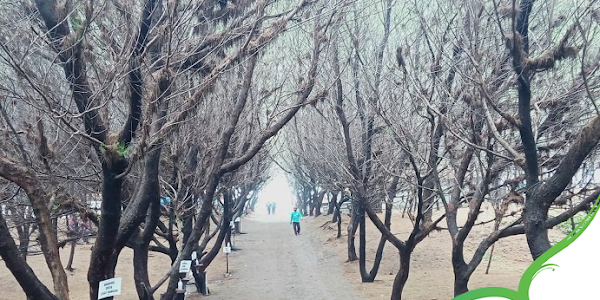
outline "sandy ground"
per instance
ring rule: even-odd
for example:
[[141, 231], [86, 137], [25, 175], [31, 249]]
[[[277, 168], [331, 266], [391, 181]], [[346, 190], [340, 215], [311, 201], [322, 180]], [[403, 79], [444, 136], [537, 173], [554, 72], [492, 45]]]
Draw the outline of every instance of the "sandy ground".
[[[451, 262], [451, 241], [447, 230], [433, 232], [417, 246], [412, 256], [410, 273], [408, 281], [403, 294], [403, 299], [414, 300], [444, 300], [453, 298], [453, 282], [454, 278]], [[482, 262], [471, 278], [468, 288], [473, 289], [484, 287], [495, 286], [517, 289], [520, 278], [532, 261], [524, 235], [502, 239], [496, 243], [489, 275], [484, 273], [489, 259], [489, 250]], [[394, 278], [399, 266], [399, 259], [396, 249], [389, 243], [385, 246], [384, 255], [376, 281], [372, 283], [361, 283], [358, 262], [344, 262], [344, 274], [361, 293], [362, 299], [389, 299]], [[343, 237], [336, 239], [337, 228], [335, 224], [330, 224], [331, 216], [321, 216], [316, 218], [309, 218], [306, 227], [320, 240], [324, 247], [337, 252], [338, 260], [347, 261], [347, 235], [346, 228], [349, 217], [344, 215], [342, 231]], [[492, 231], [493, 223], [475, 227], [466, 242], [465, 257], [469, 259], [480, 241]], [[395, 211], [392, 222], [392, 231], [405, 240], [413, 225], [408, 218], [401, 218], [401, 212]], [[371, 223], [367, 221], [368, 225], [367, 233], [368, 249], [367, 267], [371, 268], [380, 234]], [[549, 234], [552, 242], [556, 242], [565, 237], [559, 230], [551, 230]], [[493, 219], [492, 211], [489, 207], [485, 207], [479, 222]], [[459, 220], [464, 221], [466, 210], [461, 210], [459, 216]], [[446, 227], [445, 221], [441, 221], [440, 226]], [[356, 245], [358, 252], [358, 236], [357, 234]], [[513, 219], [507, 218], [506, 223]]]
[[[73, 267], [76, 269], [72, 272], [66, 271], [68, 276], [71, 299], [76, 300], [88, 299], [87, 267], [89, 264], [92, 244], [88, 245], [77, 245]], [[116, 271], [116, 277], [122, 277], [122, 295], [115, 299], [138, 299], [133, 279], [133, 271], [132, 266], [133, 252], [130, 248], [125, 248], [120, 256]], [[0, 299], [6, 299], [17, 300], [26, 299], [25, 294], [12, 275], [6, 268], [2, 261], [0, 264], [0, 290], [4, 291], [0, 294]], [[157, 253], [150, 253], [150, 262], [149, 275], [152, 283], [156, 283], [168, 270], [170, 266], [170, 260], [166, 255]], [[28, 262], [34, 271], [46, 286], [52, 290], [52, 283], [50, 275], [42, 254], [28, 257]], [[66, 266], [70, 249], [70, 244], [60, 251], [62, 263]], [[159, 289], [160, 293], [165, 289]]]
[[[361, 283], [357, 262], [347, 262], [346, 229], [348, 217], [344, 215], [343, 238], [335, 239], [335, 224], [329, 223], [332, 216], [308, 217], [303, 220], [303, 233], [294, 237], [285, 208], [280, 210], [276, 216], [269, 216], [259, 213], [243, 220], [242, 227], [243, 234], [235, 237], [235, 246], [241, 249], [229, 255], [229, 270], [230, 274], [226, 275], [225, 255], [220, 253], [208, 270], [209, 287], [212, 293], [207, 299], [283, 300], [292, 299], [389, 299], [393, 279], [399, 267], [397, 252], [390, 244], [386, 245], [384, 256], [376, 281], [372, 283]], [[432, 232], [429, 237], [419, 244], [412, 256], [410, 276], [402, 298], [413, 300], [452, 299], [453, 274], [450, 259], [451, 242], [446, 230]], [[498, 286], [516, 289], [521, 276], [531, 261], [524, 235], [501, 239], [496, 246], [489, 275], [484, 273], [489, 258], [488, 254], [471, 279], [469, 289], [490, 286]], [[91, 245], [78, 245], [74, 263], [75, 271], [68, 272], [71, 295], [73, 300], [88, 299], [88, 288], [86, 277]], [[132, 254], [131, 249], [123, 249], [116, 272], [123, 280], [123, 294], [114, 299], [137, 299], [133, 281]], [[23, 291], [3, 263], [0, 263], [0, 299], [20, 300], [25, 298]], [[151, 282], [156, 283], [169, 269], [170, 260], [163, 254], [153, 253], [151, 257], [149, 267]], [[474, 249], [484, 236], [491, 232], [493, 224], [489, 223], [475, 228], [466, 243], [466, 256], [470, 257]], [[51, 287], [51, 280], [41, 254], [28, 257], [28, 262], [44, 283]], [[404, 239], [411, 225], [409, 218], [401, 218], [399, 212], [394, 212], [391, 230]], [[368, 266], [372, 261], [380, 234], [368, 221]], [[554, 243], [565, 236], [557, 230], [551, 230], [549, 235]], [[66, 266], [69, 250], [69, 245], [61, 250], [62, 261]], [[491, 212], [488, 207], [480, 220], [491, 220]], [[186, 299], [204, 299], [199, 296], [191, 295]], [[159, 296], [164, 287], [154, 295]], [[440, 224], [445, 228], [445, 220]]]
[[[66, 270], [68, 276], [70, 293], [72, 300], [82, 300], [89, 299], [87, 277], [87, 268], [89, 264], [92, 244], [87, 245], [83, 244], [77, 244], [73, 266], [75, 270], [71, 272]], [[122, 294], [114, 298], [118, 300], [133, 300], [138, 299], [133, 278], [133, 251], [125, 247], [119, 257], [119, 262], [116, 269], [116, 277], [122, 277]], [[24, 292], [0, 258], [0, 300], [8, 299], [13, 300], [26, 300]], [[165, 254], [149, 252], [149, 274], [151, 283], [155, 284], [170, 270], [170, 260]], [[42, 254], [28, 256], [28, 263], [44, 284], [52, 291], [52, 281], [47, 267]], [[207, 270], [209, 274], [218, 272], [215, 270], [225, 270], [225, 264], [224, 260], [219, 256]], [[70, 248], [69, 244], [60, 251], [63, 266], [67, 265]], [[165, 283], [155, 294], [155, 298], [159, 299], [160, 293], [164, 292], [166, 285]], [[218, 281], [216, 277], [212, 281]]]

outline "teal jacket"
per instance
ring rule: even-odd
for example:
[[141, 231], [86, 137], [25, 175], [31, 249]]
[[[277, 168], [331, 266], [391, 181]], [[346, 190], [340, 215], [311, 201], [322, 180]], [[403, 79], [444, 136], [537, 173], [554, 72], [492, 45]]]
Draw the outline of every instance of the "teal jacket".
[[291, 222], [295, 222], [299, 223], [301, 221], [302, 215], [299, 211], [294, 211], [293, 213], [292, 211], [291, 218]]

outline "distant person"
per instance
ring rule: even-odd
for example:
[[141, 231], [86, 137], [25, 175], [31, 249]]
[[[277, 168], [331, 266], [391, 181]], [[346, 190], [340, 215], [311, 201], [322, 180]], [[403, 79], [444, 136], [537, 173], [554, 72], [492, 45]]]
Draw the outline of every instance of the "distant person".
[[272, 202], [272, 214], [275, 214], [277, 206], [277, 203], [276, 202]]
[[293, 226], [294, 231], [295, 235], [299, 235], [300, 233], [300, 223], [302, 216], [302, 214], [298, 211], [296, 207], [295, 207], [293, 212], [291, 214], [291, 219], [290, 224], [294, 225]]
[[81, 227], [81, 232], [83, 241], [87, 244], [89, 244], [88, 238], [91, 232], [91, 226], [90, 222], [86, 219], [82, 222]]
[[266, 206], [268, 214], [270, 215], [271, 213], [271, 202], [267, 202]]
[[77, 217], [72, 217], [70, 221], [69, 222], [69, 229], [73, 235], [77, 234], [79, 231], [79, 224], [76, 218]]

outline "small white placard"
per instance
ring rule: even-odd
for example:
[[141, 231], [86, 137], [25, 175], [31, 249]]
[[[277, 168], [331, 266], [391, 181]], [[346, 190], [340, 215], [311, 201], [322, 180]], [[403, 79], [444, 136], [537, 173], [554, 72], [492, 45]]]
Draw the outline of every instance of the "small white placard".
[[191, 259], [194, 260], [198, 259], [197, 258], [197, 252], [195, 251], [193, 251], [191, 255]]
[[236, 222], [240, 222], [241, 221], [240, 217], [235, 217], [237, 218], [233, 221]]
[[121, 293], [121, 288], [122, 278], [120, 277], [115, 277], [117, 278], [113, 278], [101, 281], [99, 284], [98, 299], [102, 299], [113, 296], [122, 294]]
[[179, 273], [186, 273], [190, 271], [192, 261], [190, 260], [183, 260], [180, 262]]
[[231, 247], [229, 246], [227, 246], [223, 248], [223, 253], [227, 254], [231, 253]]

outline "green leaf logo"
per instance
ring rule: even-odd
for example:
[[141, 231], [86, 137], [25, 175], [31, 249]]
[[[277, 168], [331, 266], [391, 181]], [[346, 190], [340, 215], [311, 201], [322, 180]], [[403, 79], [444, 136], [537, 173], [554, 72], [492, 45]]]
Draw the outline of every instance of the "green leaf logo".
[[[577, 228], [533, 262], [524, 273], [519, 283], [518, 291], [499, 287], [489, 287], [473, 290], [452, 299], [455, 300], [473, 300], [491, 297], [515, 300], [529, 300], [529, 292], [532, 281], [541, 273], [546, 271], [555, 271], [559, 267], [557, 264], [547, 263], [548, 260], [565, 249], [584, 233], [598, 212], [600, 197], [599, 195], [589, 213], [582, 219]], [[564, 288], [570, 288], [565, 286]]]

